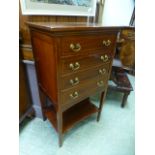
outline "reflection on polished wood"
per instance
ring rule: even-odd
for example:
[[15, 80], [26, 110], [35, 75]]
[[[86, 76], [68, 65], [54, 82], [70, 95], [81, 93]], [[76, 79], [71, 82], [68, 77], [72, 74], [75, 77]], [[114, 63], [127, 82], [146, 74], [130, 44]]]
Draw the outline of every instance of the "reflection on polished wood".
[[[45, 117], [50, 120], [54, 127], [58, 133], [59, 137], [59, 145], [62, 146], [62, 140], [64, 132], [68, 131], [72, 127], [78, 122], [84, 119], [92, 114], [97, 113], [97, 120], [99, 121], [101, 112], [105, 97], [107, 89], [107, 85], [110, 74], [113, 58], [115, 53], [116, 37], [117, 39], [118, 28], [112, 27], [104, 27], [100, 25], [81, 23], [60, 23], [58, 24], [29, 22], [28, 24], [30, 28], [32, 43], [33, 51], [37, 74], [38, 79], [38, 83], [40, 90], [45, 97], [45, 102], [47, 97], [50, 101], [50, 105], [48, 105], [44, 102], [42, 102], [42, 105]], [[101, 96], [101, 101], [99, 107], [96, 106], [89, 102], [89, 97], [97, 93], [100, 93], [103, 92]], [[103, 40], [107, 40], [109, 42], [105, 45], [103, 44]], [[77, 45], [71, 48], [70, 44]], [[79, 52], [74, 52], [75, 48]]]

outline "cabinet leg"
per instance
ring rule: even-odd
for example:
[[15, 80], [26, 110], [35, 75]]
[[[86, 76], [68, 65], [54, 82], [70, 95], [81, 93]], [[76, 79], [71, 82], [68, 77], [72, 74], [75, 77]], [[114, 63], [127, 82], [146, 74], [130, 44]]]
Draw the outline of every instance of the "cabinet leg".
[[100, 119], [102, 109], [103, 105], [103, 103], [105, 96], [106, 92], [102, 92], [101, 95], [100, 100], [99, 111], [97, 117], [97, 121], [101, 120]]
[[41, 104], [42, 113], [43, 121], [47, 121], [45, 120], [47, 119], [45, 115], [44, 108], [46, 108], [47, 104], [47, 97], [40, 88], [39, 91], [39, 93]]
[[97, 117], [97, 122], [99, 122], [101, 113], [101, 110], [99, 110]]
[[63, 125], [62, 113], [60, 110], [57, 114], [57, 119], [58, 129], [59, 143], [59, 147], [61, 147], [63, 142], [63, 139], [62, 126], [63, 128], [62, 123]]
[[42, 109], [43, 118], [43, 121], [46, 121], [47, 120], [47, 116], [46, 118], [44, 110], [46, 103], [47, 105], [47, 97], [46, 95], [44, 101], [42, 101], [44, 105], [44, 107], [42, 106], [43, 111]]
[[47, 116], [46, 118], [44, 111], [43, 114], [43, 121], [46, 121], [47, 120]]
[[124, 93], [124, 94], [121, 106], [123, 108], [126, 104], [126, 103], [128, 96], [130, 93]]
[[61, 147], [63, 143], [63, 134], [61, 133], [59, 133], [59, 147]]

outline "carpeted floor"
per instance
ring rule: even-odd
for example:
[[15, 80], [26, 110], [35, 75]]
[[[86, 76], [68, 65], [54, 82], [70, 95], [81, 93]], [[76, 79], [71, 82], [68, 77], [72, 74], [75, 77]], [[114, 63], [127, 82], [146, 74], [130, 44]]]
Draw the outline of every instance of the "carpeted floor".
[[[96, 115], [92, 116], [76, 125], [75, 127], [65, 134], [64, 139], [63, 146], [59, 149], [58, 143], [58, 139], [57, 134], [47, 119], [45, 122], [40, 119], [36, 118], [32, 120], [25, 120], [20, 128], [20, 132], [19, 141], [20, 142], [19, 147], [20, 155], [134, 155], [135, 149], [135, 139], [134, 130], [135, 126], [134, 117], [135, 116], [134, 109], [135, 98], [134, 91], [132, 91], [128, 98], [127, 104], [125, 108], [121, 108], [120, 105], [122, 98], [122, 94], [114, 92], [108, 92], [105, 103], [103, 109], [100, 121], [96, 123]], [[134, 88], [134, 80], [135, 80], [133, 76], [129, 76], [131, 83]], [[98, 104], [97, 96], [93, 96], [92, 101], [96, 104]]]

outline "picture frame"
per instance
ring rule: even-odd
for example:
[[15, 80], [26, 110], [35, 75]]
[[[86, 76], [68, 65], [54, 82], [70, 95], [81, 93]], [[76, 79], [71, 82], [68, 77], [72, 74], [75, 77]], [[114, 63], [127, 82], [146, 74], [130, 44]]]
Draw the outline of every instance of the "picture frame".
[[60, 0], [20, 0], [21, 8], [23, 16], [24, 15], [50, 15], [67, 16], [95, 16], [96, 8], [96, 6], [97, 0]]

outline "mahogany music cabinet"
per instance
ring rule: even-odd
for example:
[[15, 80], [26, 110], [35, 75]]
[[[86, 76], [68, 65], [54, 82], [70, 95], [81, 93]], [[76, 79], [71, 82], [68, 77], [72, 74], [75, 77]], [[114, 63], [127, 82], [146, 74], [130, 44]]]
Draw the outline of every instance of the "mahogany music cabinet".
[[[37, 74], [39, 89], [40, 87], [40, 97], [42, 101], [42, 108], [45, 118], [49, 119], [49, 120], [58, 133], [59, 137], [59, 146], [63, 145], [62, 144], [62, 138], [64, 133], [78, 122], [86, 118], [92, 114], [97, 113], [97, 119], [99, 122], [100, 115], [108, 85], [108, 81], [111, 69], [113, 57], [114, 57], [117, 34], [118, 30], [113, 27], [105, 27], [98, 25], [93, 24], [75, 23], [59, 23], [55, 24], [49, 23], [41, 23], [29, 22], [28, 24], [30, 29], [32, 46]], [[97, 107], [89, 101], [89, 97], [97, 93], [102, 93], [100, 92], [105, 92], [101, 95], [99, 107]], [[46, 104], [47, 97], [50, 100], [51, 104]]]

